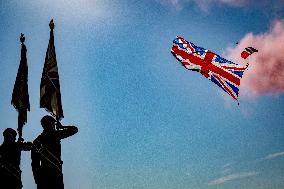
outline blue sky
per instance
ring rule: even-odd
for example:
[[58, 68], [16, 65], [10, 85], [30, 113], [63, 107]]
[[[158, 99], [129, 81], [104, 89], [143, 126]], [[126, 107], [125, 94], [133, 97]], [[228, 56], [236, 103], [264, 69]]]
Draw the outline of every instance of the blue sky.
[[[260, 34], [268, 31], [274, 21], [284, 18], [284, 7], [282, 2], [277, 0], [272, 3], [249, 1], [245, 4], [241, 1], [193, 1], [147, 0], [143, 1], [131, 0], [84, 0], [80, 1], [70, 0], [32, 1], [13, 0], [0, 2], [0, 56], [0, 90], [1, 133], [6, 127], [17, 128], [17, 113], [10, 103], [12, 91], [20, 58], [20, 46], [19, 37], [21, 32], [25, 34], [28, 53], [29, 75], [29, 89], [31, 110], [28, 114], [28, 122], [24, 128], [24, 139], [31, 141], [41, 132], [40, 118], [47, 113], [39, 107], [39, 91], [40, 79], [49, 37], [49, 22], [52, 17], [55, 23], [55, 44], [60, 77], [62, 100], [65, 117], [61, 122], [66, 125], [75, 124], [79, 129], [79, 133], [62, 141], [62, 154], [65, 188], [72, 189], [175, 189], [193, 188], [200, 189], [263, 189], [267, 188], [280, 189], [284, 187], [284, 131], [283, 94], [265, 95], [250, 98], [240, 95], [240, 106], [234, 101], [226, 97], [220, 89], [197, 73], [186, 70], [174, 59], [170, 52], [172, 41], [177, 34], [196, 44], [222, 54], [248, 33]], [[24, 189], [36, 189], [33, 179], [30, 164], [30, 152], [23, 152], [21, 165]], [[1, 134], [0, 141], [4, 140]]]

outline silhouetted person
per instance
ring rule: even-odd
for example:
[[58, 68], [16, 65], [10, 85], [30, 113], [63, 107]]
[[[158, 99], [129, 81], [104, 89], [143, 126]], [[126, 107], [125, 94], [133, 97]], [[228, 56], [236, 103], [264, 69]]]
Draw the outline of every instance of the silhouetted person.
[[3, 131], [4, 140], [1, 146], [0, 147], [0, 188], [3, 189], [21, 189], [22, 187], [21, 176], [20, 164], [21, 156], [21, 151], [27, 151], [31, 150], [32, 144], [31, 142], [24, 142], [23, 139], [18, 139], [18, 141], [16, 141], [17, 132], [13, 129], [12, 128], [8, 128]]
[[43, 132], [34, 140], [34, 147], [31, 154], [32, 164], [31, 162], [34, 178], [38, 189], [62, 189], [64, 188], [62, 168], [63, 163], [61, 159], [61, 139], [63, 139], [73, 135], [78, 132], [77, 127], [73, 126], [63, 126], [52, 117], [50, 116], [44, 116], [41, 120], [41, 124], [43, 128]]

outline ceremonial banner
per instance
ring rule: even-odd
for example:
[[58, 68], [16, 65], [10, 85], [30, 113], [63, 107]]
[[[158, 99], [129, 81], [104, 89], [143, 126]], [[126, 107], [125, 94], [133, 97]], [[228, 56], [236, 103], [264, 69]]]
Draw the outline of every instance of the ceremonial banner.
[[11, 103], [15, 108], [18, 112], [18, 126], [19, 138], [23, 137], [22, 136], [22, 129], [24, 125], [27, 121], [27, 111], [30, 111], [29, 95], [28, 90], [28, 68], [27, 59], [26, 55], [27, 51], [25, 44], [24, 45], [25, 38], [23, 34], [22, 33], [20, 38], [21, 42], [21, 58], [14, 86]]
[[59, 120], [64, 117], [62, 107], [61, 98], [60, 87], [58, 69], [57, 65], [55, 49], [54, 42], [54, 32], [53, 34], [54, 25], [53, 20], [51, 20], [49, 25], [51, 30], [50, 33], [50, 37], [48, 46], [46, 54], [44, 66], [42, 74], [41, 82], [40, 87], [40, 108], [44, 108]]

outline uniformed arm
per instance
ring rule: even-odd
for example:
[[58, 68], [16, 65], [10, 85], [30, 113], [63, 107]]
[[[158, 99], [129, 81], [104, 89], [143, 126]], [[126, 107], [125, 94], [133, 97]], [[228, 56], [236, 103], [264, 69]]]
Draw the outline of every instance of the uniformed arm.
[[19, 144], [21, 151], [30, 151], [32, 148], [32, 144], [33, 146], [32, 142], [24, 142], [24, 139], [20, 139], [16, 142]]
[[34, 179], [36, 184], [40, 183], [40, 154], [37, 152], [35, 147], [34, 146], [31, 150], [31, 163]]
[[62, 126], [60, 122], [57, 122], [57, 129], [56, 134], [58, 138], [63, 139], [73, 135], [77, 133], [78, 132], [78, 128], [75, 126]]

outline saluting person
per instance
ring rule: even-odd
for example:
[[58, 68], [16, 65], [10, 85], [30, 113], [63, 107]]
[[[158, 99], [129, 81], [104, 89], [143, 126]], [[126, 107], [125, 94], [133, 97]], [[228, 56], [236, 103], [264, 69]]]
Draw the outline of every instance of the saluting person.
[[37, 189], [63, 189], [64, 187], [62, 168], [63, 161], [61, 159], [61, 139], [63, 139], [73, 135], [78, 132], [78, 128], [74, 126], [62, 126], [60, 122], [56, 122], [56, 121], [53, 117], [46, 115], [41, 120], [41, 124], [43, 128], [43, 132], [33, 141], [34, 147], [32, 150], [31, 155], [32, 162], [31, 162], [34, 178], [37, 185]]

